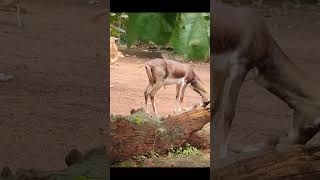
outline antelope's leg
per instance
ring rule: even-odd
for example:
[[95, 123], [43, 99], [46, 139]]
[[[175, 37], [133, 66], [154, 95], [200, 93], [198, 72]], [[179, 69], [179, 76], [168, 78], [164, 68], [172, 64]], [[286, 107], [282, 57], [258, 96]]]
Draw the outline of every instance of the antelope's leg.
[[148, 107], [148, 100], [150, 93], [152, 89], [152, 85], [149, 83], [144, 93], [145, 99], [145, 103], [146, 113], [149, 114]]
[[293, 144], [298, 143], [300, 138], [299, 139], [300, 135], [300, 130], [302, 129], [303, 125], [303, 121], [301, 121], [301, 114], [299, 114], [296, 110], [294, 113], [293, 122], [292, 120], [291, 128], [288, 134], [288, 138], [287, 143]]
[[181, 89], [179, 101], [179, 108], [181, 112], [181, 108], [184, 97], [185, 90], [187, 86], [188, 85], [184, 82]]
[[[215, 150], [218, 149], [217, 145], [218, 140], [217, 135], [222, 135], [223, 132], [221, 128], [216, 128], [218, 123], [222, 123], [223, 117], [223, 111], [222, 106], [223, 98], [223, 94], [225, 83], [228, 73], [228, 67], [227, 69], [228, 64], [227, 59], [223, 56], [221, 57], [213, 57], [213, 59], [211, 59], [212, 63], [212, 73], [210, 76], [212, 87], [212, 93], [213, 101], [211, 105], [212, 105], [213, 109], [211, 113], [213, 119], [210, 127], [211, 131], [211, 149], [214, 149], [213, 153], [215, 153], [212, 158], [218, 158], [220, 153], [219, 152]], [[219, 141], [220, 139], [219, 145], [221, 146], [223, 143], [220, 137]]]
[[162, 83], [159, 81], [155, 83], [151, 91], [149, 96], [150, 96], [151, 101], [153, 109], [156, 115], [156, 117], [159, 117], [157, 111], [155, 104], [154, 97], [157, 91], [162, 87], [163, 83]]
[[176, 87], [176, 97], [175, 112], [179, 111], [177, 110], [178, 108], [179, 100], [179, 96], [182, 84], [177, 84]]
[[223, 115], [224, 121], [222, 130], [223, 130], [222, 144], [221, 149], [221, 153], [222, 157], [226, 157], [227, 155], [228, 146], [229, 132], [233, 119], [235, 115], [237, 100], [242, 84], [243, 83], [245, 78], [248, 71], [247, 70], [244, 66], [239, 64], [235, 64], [230, 67], [229, 77], [226, 83], [225, 88], [224, 94], [223, 109]]
[[[180, 84], [179, 85], [179, 90], [177, 89], [178, 90], [176, 100], [176, 105], [177, 107], [176, 112], [180, 112], [181, 110], [181, 97], [183, 97], [183, 91], [185, 88], [186, 84], [184, 81]], [[177, 87], [178, 89], [178, 84]]]

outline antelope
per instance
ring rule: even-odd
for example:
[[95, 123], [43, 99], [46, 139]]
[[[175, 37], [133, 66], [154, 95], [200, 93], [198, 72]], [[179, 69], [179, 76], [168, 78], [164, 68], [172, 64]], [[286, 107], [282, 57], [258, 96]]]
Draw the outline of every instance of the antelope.
[[[119, 57], [124, 57], [124, 55], [118, 50], [117, 41], [118, 43], [118, 38], [112, 37], [110, 37], [110, 65], [113, 64], [116, 66], [117, 65], [116, 62], [117, 61]], [[112, 85], [110, 85], [110, 88], [114, 86]]]
[[20, 28], [21, 27], [23, 26], [21, 18], [21, 11], [23, 10], [20, 5], [20, 0], [0, 0], [0, 10], [3, 11], [9, 11], [13, 9], [15, 12], [16, 10], [17, 24]]
[[118, 38], [112, 37], [110, 37], [110, 64], [115, 64], [115, 63], [118, 59], [120, 57], [124, 57], [124, 56], [118, 49], [117, 42], [118, 44]]
[[209, 104], [210, 100], [209, 94], [205, 87], [204, 83], [200, 79], [196, 74], [193, 69], [189, 64], [184, 64], [177, 62], [173, 60], [163, 59], [157, 59], [159, 58], [148, 61], [144, 65], [145, 69], [148, 77], [149, 83], [146, 88], [144, 93], [146, 113], [150, 114], [149, 113], [148, 108], [148, 99], [150, 96], [151, 103], [156, 117], [160, 117], [158, 115], [157, 109], [155, 105], [155, 95], [159, 89], [163, 86], [170, 85], [176, 85], [176, 99], [175, 112], [181, 112], [181, 105], [183, 101], [184, 97], [184, 93], [187, 86], [188, 86], [196, 92], [202, 97], [201, 106], [206, 106]]
[[[320, 88], [317, 84], [318, 80], [310, 77], [295, 64], [290, 59], [280, 47], [273, 37], [263, 19], [257, 14], [249, 8], [238, 8], [225, 5], [219, 2], [211, 4], [211, 12], [214, 12], [214, 16], [211, 20], [211, 42], [213, 51], [211, 55], [212, 66], [211, 64], [212, 92], [214, 97], [212, 115], [214, 121], [218, 123], [222, 123], [223, 127], [214, 131], [221, 136], [219, 151], [215, 152], [214, 158], [223, 158], [227, 157], [228, 143], [230, 127], [235, 116], [236, 105], [241, 87], [248, 73], [254, 74], [253, 79], [257, 84], [263, 87], [286, 103], [294, 112], [294, 117], [287, 137], [278, 138], [278, 143], [295, 144], [304, 144], [314, 136], [319, 131], [320, 117]], [[217, 141], [213, 141], [212, 145], [216, 148], [214, 144]]]

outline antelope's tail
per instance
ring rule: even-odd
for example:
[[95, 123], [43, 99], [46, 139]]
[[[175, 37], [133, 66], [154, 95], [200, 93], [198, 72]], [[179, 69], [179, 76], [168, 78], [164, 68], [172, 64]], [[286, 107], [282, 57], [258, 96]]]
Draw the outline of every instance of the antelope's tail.
[[150, 83], [154, 82], [155, 79], [154, 78], [152, 74], [152, 71], [150, 66], [148, 65], [144, 65], [144, 66], [146, 70], [147, 76], [148, 76], [149, 82], [152, 82]]

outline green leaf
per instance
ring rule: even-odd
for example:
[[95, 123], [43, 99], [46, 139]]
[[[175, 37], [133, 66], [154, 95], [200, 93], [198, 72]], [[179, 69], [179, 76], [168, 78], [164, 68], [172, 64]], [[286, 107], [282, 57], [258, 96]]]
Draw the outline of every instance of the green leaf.
[[203, 59], [207, 59], [210, 54], [210, 17], [209, 13], [180, 13], [178, 24], [173, 33], [171, 38], [170, 43], [175, 49], [177, 53], [185, 56], [185, 58], [192, 60]]
[[131, 46], [136, 42], [140, 41], [148, 43], [151, 41], [158, 45], [169, 45], [174, 48], [176, 53], [183, 56], [184, 58], [192, 60], [199, 60], [208, 59], [210, 52], [210, 13], [128, 13], [129, 18], [127, 28], [127, 42], [129, 47]]
[[174, 27], [175, 27], [176, 13], [129, 13], [128, 16], [129, 16], [129, 20], [127, 30], [127, 41], [129, 48], [134, 42], [138, 41], [147, 42], [151, 41], [159, 45], [164, 45], [168, 43], [171, 37], [172, 32]]

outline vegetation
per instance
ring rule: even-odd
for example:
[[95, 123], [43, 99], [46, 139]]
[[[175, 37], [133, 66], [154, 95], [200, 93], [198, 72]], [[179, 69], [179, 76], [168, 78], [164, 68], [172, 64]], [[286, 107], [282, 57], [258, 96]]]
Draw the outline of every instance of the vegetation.
[[210, 53], [210, 13], [127, 13], [111, 13], [110, 22], [111, 20], [110, 31], [111, 35], [119, 38], [121, 43], [125, 43], [129, 47], [131, 47], [137, 43], [144, 43], [150, 45], [164, 46], [165, 47], [173, 48], [177, 54], [188, 60], [208, 60]]
[[[185, 157], [195, 156], [202, 155], [202, 152], [196, 148], [191, 146], [190, 144], [186, 144], [186, 146], [182, 147], [171, 148], [166, 158]], [[123, 167], [129, 167], [133, 166], [132, 162], [134, 161], [138, 167], [139, 166], [144, 166], [145, 160], [150, 159], [150, 158], [155, 160], [152, 160], [155, 162], [161, 157], [158, 152], [154, 151], [151, 151], [143, 155], [134, 156], [130, 159], [134, 160], [132, 161], [128, 161], [130, 160], [124, 161], [119, 163], [118, 166]]]
[[186, 146], [185, 147], [171, 148], [168, 154], [168, 157], [186, 157], [190, 156], [201, 155], [201, 151], [200, 151], [195, 147], [191, 146], [190, 144], [186, 144]]
[[120, 40], [120, 44], [126, 44], [126, 32], [128, 20], [128, 16], [127, 13], [110, 13], [110, 35], [114, 37], [118, 37]]
[[[143, 111], [139, 111], [132, 114], [126, 116], [116, 115], [111, 114], [111, 122], [113, 122], [119, 120], [123, 120], [123, 119], [128, 121], [132, 123], [137, 126], [142, 125], [146, 122], [150, 122], [156, 124], [157, 127], [161, 125], [163, 122], [163, 118], [161, 118], [149, 117], [151, 116]], [[160, 134], [163, 130], [160, 127], [159, 132], [160, 130]]]

